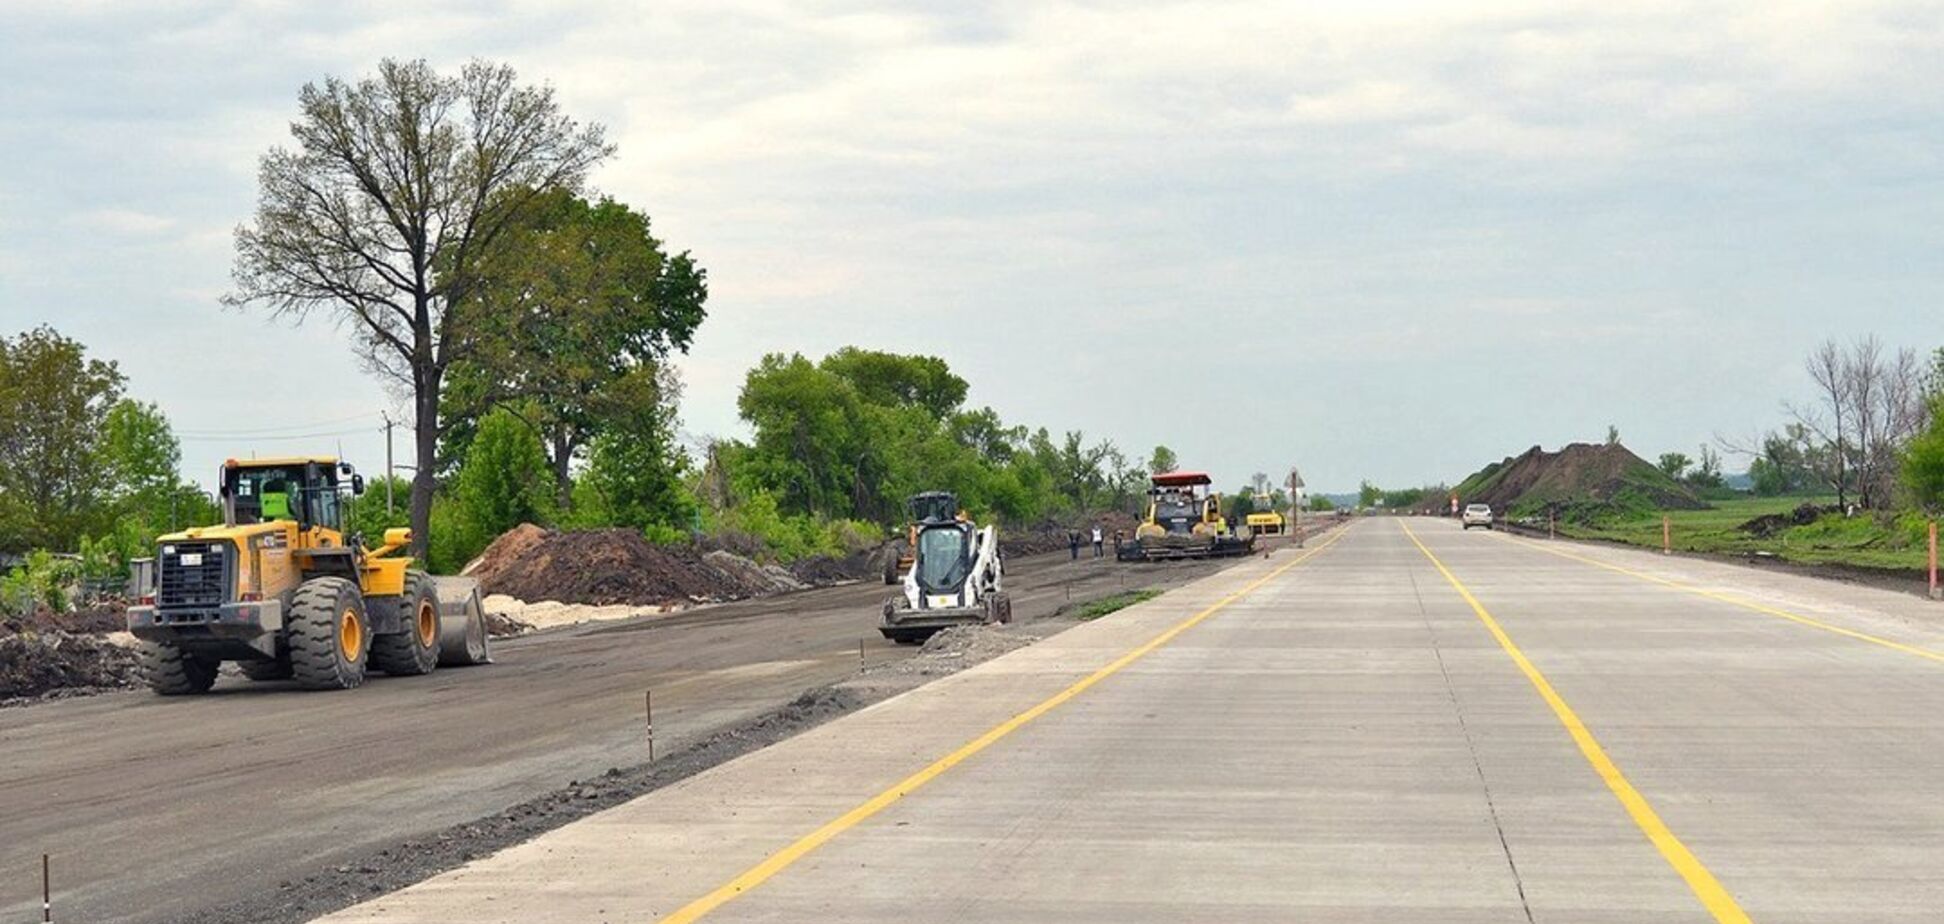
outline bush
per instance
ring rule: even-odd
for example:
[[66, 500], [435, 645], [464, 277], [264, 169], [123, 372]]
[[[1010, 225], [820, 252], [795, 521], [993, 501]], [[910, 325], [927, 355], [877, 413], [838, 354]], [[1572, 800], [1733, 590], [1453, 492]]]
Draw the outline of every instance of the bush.
[[37, 549], [28, 553], [24, 562], [0, 579], [0, 611], [19, 618], [31, 615], [38, 607], [45, 607], [59, 614], [71, 610], [70, 588], [81, 575], [78, 562], [56, 557], [46, 549]]

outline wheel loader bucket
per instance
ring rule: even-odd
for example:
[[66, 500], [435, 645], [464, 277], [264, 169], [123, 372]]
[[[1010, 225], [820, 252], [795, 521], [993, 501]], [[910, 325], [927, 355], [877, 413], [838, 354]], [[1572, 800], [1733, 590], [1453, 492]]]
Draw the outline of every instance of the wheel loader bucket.
[[438, 578], [436, 582], [440, 613], [440, 666], [465, 666], [491, 663], [489, 638], [483, 608], [481, 604], [477, 581], [469, 578]]

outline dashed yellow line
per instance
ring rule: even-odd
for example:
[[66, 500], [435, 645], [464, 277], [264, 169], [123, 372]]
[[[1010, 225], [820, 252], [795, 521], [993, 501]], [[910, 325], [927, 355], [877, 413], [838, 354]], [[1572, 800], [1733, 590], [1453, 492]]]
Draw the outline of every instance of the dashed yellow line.
[[1749, 600], [1612, 564], [1588, 557], [1551, 548], [1531, 541], [1500, 535], [1507, 541], [1560, 557], [1594, 566], [1741, 608], [1934, 661], [1944, 663], [1944, 653], [1903, 643], [1847, 628]]
[[1541, 696], [1565, 728], [1585, 758], [1623, 806], [1633, 821], [1717, 921], [1723, 924], [1748, 924], [1750, 918], [1709, 870], [1667, 826], [1643, 795], [1631, 784], [1575, 712], [1470, 591], [1416, 536], [1407, 526], [1402, 527], [1407, 536], [1459, 594]]
[[1329, 547], [1341, 538], [1346, 528], [1324, 542], [1175, 625], [1038, 704], [1018, 714], [794, 842], [714, 890], [663, 918], [664, 924], [688, 924], [767, 881], [819, 847], [905, 797], [957, 765], [1162, 646], [1244, 596]]

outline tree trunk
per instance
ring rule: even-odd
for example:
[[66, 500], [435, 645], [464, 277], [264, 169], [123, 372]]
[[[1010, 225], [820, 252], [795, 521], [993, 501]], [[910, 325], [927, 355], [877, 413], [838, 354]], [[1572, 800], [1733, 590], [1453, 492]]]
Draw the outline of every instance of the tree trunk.
[[438, 413], [439, 378], [434, 374], [429, 386], [421, 387], [416, 398], [414, 433], [416, 467], [412, 483], [410, 507], [410, 526], [412, 531], [411, 554], [424, 564], [429, 544], [431, 510], [436, 487], [437, 448], [439, 436]]
[[556, 496], [558, 510], [563, 513], [570, 511], [572, 506], [572, 485], [570, 467], [573, 447], [567, 426], [562, 424], [557, 426], [551, 435], [553, 472], [556, 483]]

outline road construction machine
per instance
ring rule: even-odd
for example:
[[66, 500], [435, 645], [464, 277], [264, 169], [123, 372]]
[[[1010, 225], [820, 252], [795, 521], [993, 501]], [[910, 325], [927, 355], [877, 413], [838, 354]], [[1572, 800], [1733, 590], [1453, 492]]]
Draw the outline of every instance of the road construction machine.
[[410, 529], [388, 528], [375, 548], [345, 527], [348, 504], [363, 490], [363, 478], [348, 464], [323, 455], [226, 461], [218, 477], [223, 523], [160, 536], [148, 586], [138, 587], [139, 601], [128, 609], [128, 627], [141, 643], [143, 669], [153, 691], [168, 696], [209, 691], [223, 662], [235, 662], [250, 680], [289, 680], [309, 689], [346, 689], [362, 684], [370, 667], [395, 675], [425, 674], [442, 665], [488, 662], [485, 624], [476, 589], [468, 587], [443, 603], [438, 585], [401, 553], [411, 540]]
[[955, 494], [944, 491], [930, 491], [912, 495], [906, 501], [909, 514], [906, 537], [896, 556], [887, 558], [883, 575], [885, 585], [897, 585], [913, 566], [918, 533], [924, 523], [956, 519], [963, 521], [966, 517]]
[[925, 514], [912, 529], [913, 564], [903, 576], [901, 592], [889, 598], [883, 606], [880, 630], [884, 637], [900, 644], [918, 644], [947, 626], [1012, 622], [1011, 602], [1003, 587], [1004, 568], [995, 525], [980, 527], [958, 512], [956, 498], [941, 492], [915, 497], [932, 499], [921, 512], [914, 502], [914, 512]]
[[1258, 492], [1253, 495], [1253, 510], [1245, 516], [1244, 523], [1252, 536], [1283, 535], [1288, 531], [1287, 519], [1276, 507], [1273, 495], [1265, 492]]
[[1219, 557], [1246, 554], [1253, 549], [1253, 537], [1245, 529], [1239, 533], [1231, 529], [1222, 511], [1220, 495], [1210, 490], [1212, 479], [1203, 472], [1176, 471], [1151, 475], [1146, 517], [1136, 530], [1136, 540], [1141, 558], [1148, 560]]

